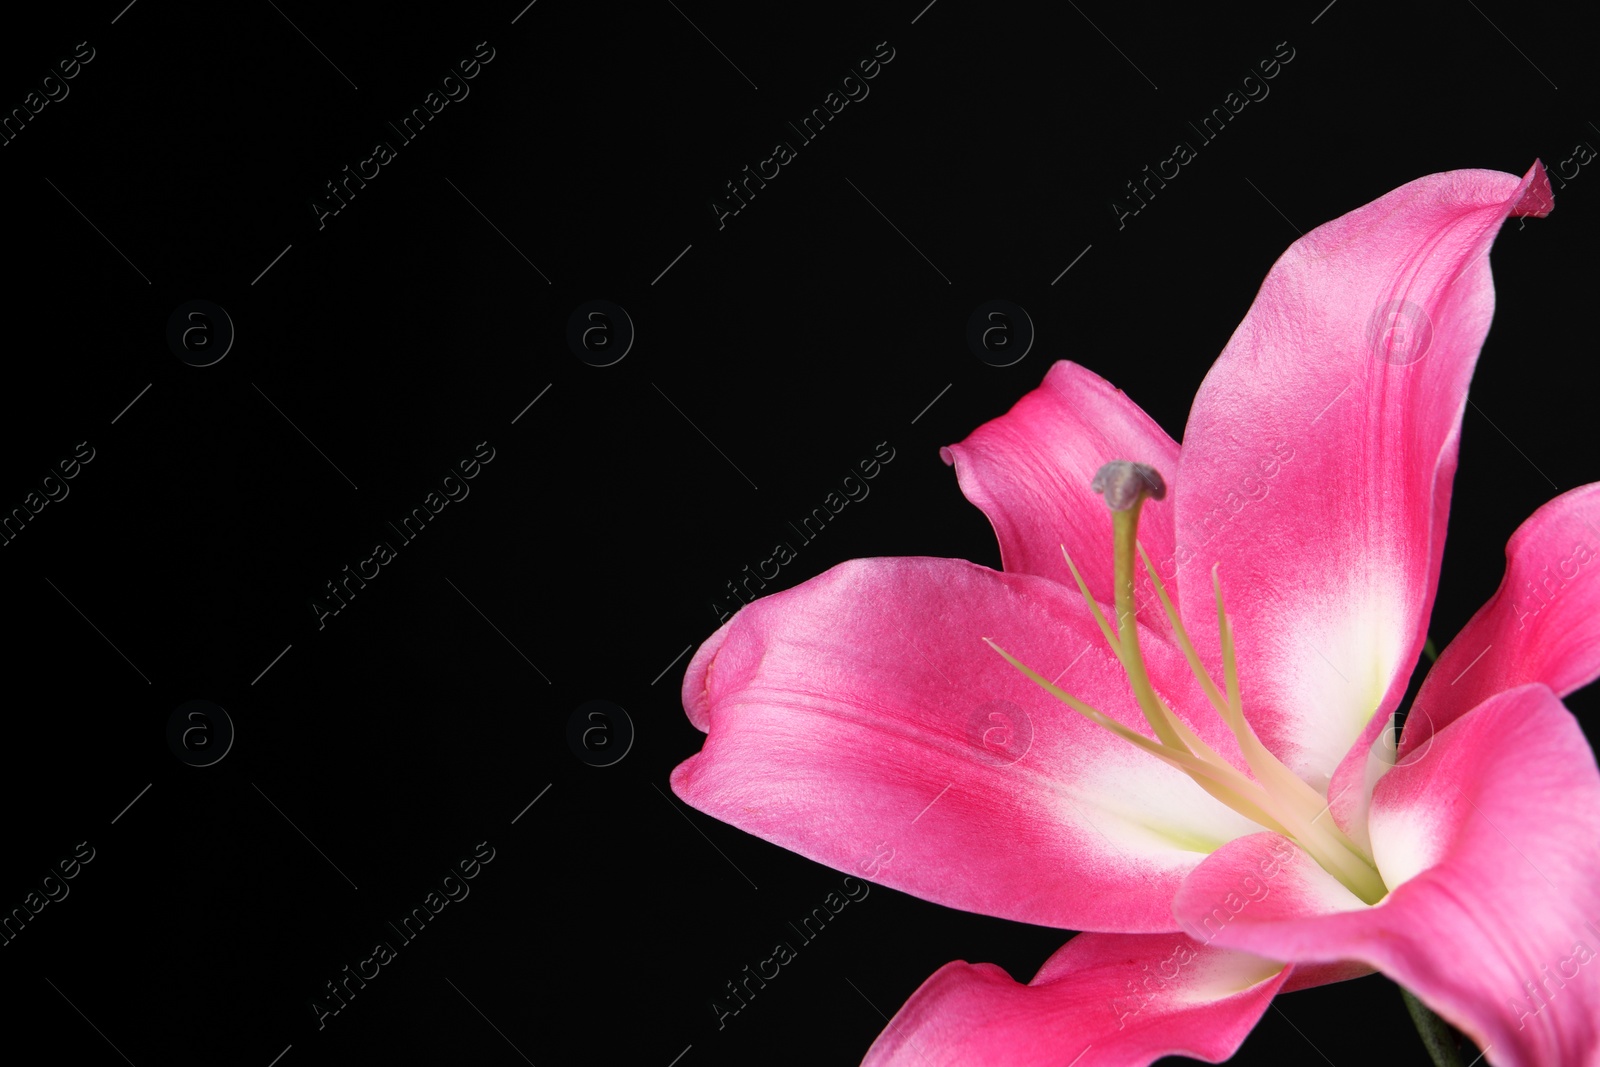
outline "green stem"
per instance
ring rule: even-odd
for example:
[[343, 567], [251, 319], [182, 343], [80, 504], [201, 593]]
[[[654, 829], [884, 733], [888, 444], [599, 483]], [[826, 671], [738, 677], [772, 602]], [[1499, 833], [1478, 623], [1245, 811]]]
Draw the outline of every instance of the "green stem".
[[1460, 1049], [1466, 1040], [1452, 1026], [1426, 1006], [1410, 991], [1401, 986], [1400, 991], [1410, 1015], [1435, 1067], [1464, 1067]]
[[1438, 650], [1431, 636], [1428, 636], [1425, 641], [1423, 652], [1430, 664], [1436, 661], [1438, 656]]

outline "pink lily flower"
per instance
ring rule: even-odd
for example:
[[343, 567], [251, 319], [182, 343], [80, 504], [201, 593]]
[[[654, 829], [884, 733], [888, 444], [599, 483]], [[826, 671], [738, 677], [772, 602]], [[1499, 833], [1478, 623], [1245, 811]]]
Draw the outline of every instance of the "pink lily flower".
[[1037, 390], [942, 454], [999, 536], [1004, 572], [933, 557], [859, 559], [744, 607], [696, 651], [683, 682], [684, 707], [706, 743], [671, 775], [674, 792], [693, 807], [822, 863], [951, 907], [1079, 932], [1024, 986], [991, 964], [948, 963], [915, 992], [869, 1051], [866, 1065], [1142, 1065], [1172, 1053], [1218, 1062], [1232, 1055], [1276, 994], [1381, 970], [1478, 1043], [1493, 1065], [1600, 1064], [1600, 872], [1600, 769], [1562, 698], [1600, 673], [1600, 482], [1566, 493], [1537, 510], [1511, 538], [1503, 586], [1438, 658], [1395, 745], [1393, 719], [1423, 645], [1436, 590], [1467, 387], [1493, 312], [1488, 249], [1507, 216], [1548, 213], [1553, 194], [1538, 163], [1524, 177], [1471, 169], [1420, 178], [1303, 236], [1280, 258], [1196, 397], [1180, 447], [1122, 393], [1080, 365], [1057, 362]]

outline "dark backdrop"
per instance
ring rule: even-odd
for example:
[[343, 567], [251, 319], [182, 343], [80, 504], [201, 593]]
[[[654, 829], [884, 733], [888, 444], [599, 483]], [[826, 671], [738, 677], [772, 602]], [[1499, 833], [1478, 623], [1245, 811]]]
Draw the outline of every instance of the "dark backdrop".
[[[1498, 584], [1505, 538], [1542, 501], [1600, 476], [1594, 448], [1593, 289], [1600, 181], [1573, 153], [1597, 142], [1593, 40], [1558, 11], [1485, 0], [1394, 7], [1359, 0], [1183, 10], [1142, 5], [835, 4], [767, 10], [695, 0], [610, 6], [549, 0], [428, 7], [109, 0], [4, 16], [0, 106], [57, 98], [9, 129], [0, 162], [6, 208], [1, 507], [62, 491], [0, 551], [5, 616], [4, 909], [77, 849], [94, 857], [0, 954], [9, 1037], [83, 1064], [571, 1063], [854, 1063], [916, 985], [949, 959], [994, 960], [1025, 981], [1063, 934], [956, 912], [877, 887], [720, 1030], [711, 998], [837, 885], [840, 875], [690, 810], [669, 793], [668, 773], [701, 745], [678, 699], [687, 650], [713, 632], [726, 587], [881, 441], [897, 458], [779, 577], [787, 587], [853, 556], [930, 554], [1000, 563], [990, 530], [937, 455], [1072, 358], [1117, 382], [1176, 437], [1197, 384], [1293, 237], [1420, 175], [1462, 167], [1563, 169], [1552, 218], [1507, 226], [1493, 252], [1499, 303], [1467, 413], [1434, 635], [1448, 640]], [[1235, 1061], [1356, 1063], [1377, 1044], [1422, 1061], [1393, 985], [1378, 977], [1280, 998]], [[474, 849], [488, 856], [469, 889], [321, 1028], [308, 1003]], [[1112, 201], [1280, 47], [1294, 54], [1269, 87], [1140, 212], [1119, 220]], [[857, 99], [734, 215], [711, 206], [859, 61], [892, 53]], [[968, 348], [967, 318], [991, 298], [1024, 307], [1036, 333], [1025, 359], [997, 368]], [[464, 460], [477, 477], [409, 543], [388, 531]], [[409, 141], [391, 128], [464, 60], [475, 76]], [[623, 707], [598, 723], [587, 750], [568, 743], [572, 715], [591, 699]], [[567, 340], [569, 317], [593, 299], [606, 305], [583, 361]], [[378, 573], [336, 612], [324, 584], [373, 565]], [[364, 564], [378, 539], [398, 544], [388, 563]], [[76, 477], [41, 485], [64, 458]]]

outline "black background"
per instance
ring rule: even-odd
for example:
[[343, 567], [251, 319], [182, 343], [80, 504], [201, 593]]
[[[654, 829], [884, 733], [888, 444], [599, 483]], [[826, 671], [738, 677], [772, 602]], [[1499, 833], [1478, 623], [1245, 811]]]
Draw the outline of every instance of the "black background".
[[[1563, 169], [1551, 218], [1507, 225], [1492, 252], [1499, 303], [1468, 408], [1433, 636], [1443, 644], [1496, 588], [1510, 531], [1555, 493], [1595, 479], [1592, 313], [1600, 176], [1570, 158], [1578, 141], [1597, 143], [1593, 40], [1559, 10], [1485, 1], [1393, 7], [1358, 0], [1184, 10], [1137, 5], [828, 4], [767, 11], [700, 0], [609, 6], [553, 0], [425, 7], [110, 0], [5, 16], [0, 106], [8, 112], [83, 40], [95, 58], [0, 153], [7, 321], [0, 508], [17, 507], [58, 459], [88, 440], [96, 458], [0, 554], [5, 640], [4, 910], [82, 840], [95, 860], [0, 954], [9, 1036], [81, 1064], [569, 1063], [854, 1063], [917, 984], [949, 959], [995, 961], [1025, 981], [1064, 935], [942, 908], [878, 887], [719, 1031], [710, 999], [838, 884], [840, 875], [690, 810], [670, 794], [668, 773], [701, 744], [678, 697], [687, 650], [711, 634], [725, 586], [883, 440], [897, 459], [780, 577], [786, 587], [853, 556], [942, 555], [1000, 564], [988, 521], [963, 498], [937, 451], [1006, 409], [1064, 357], [1103, 373], [1179, 437], [1191, 397], [1273, 261], [1296, 235], [1423, 174], [1462, 167]], [[1424, 1060], [1393, 985], [1378, 976], [1280, 998], [1233, 1062], [1351, 1062], [1381, 1046]], [[496, 851], [471, 888], [320, 1031], [307, 1001], [481, 840]], [[709, 202], [884, 40], [895, 56], [817, 140], [720, 229]], [[482, 440], [496, 456], [426, 530], [320, 630], [312, 601]], [[1285, 40], [1295, 55], [1257, 101], [1120, 230], [1110, 202]], [[495, 51], [469, 88], [320, 228], [311, 203], [483, 40]], [[1026, 307], [1038, 334], [1026, 359], [997, 369], [967, 349], [967, 316], [991, 297]], [[191, 698], [226, 707], [238, 736], [220, 763], [186, 767], [165, 742], [168, 715]], [[568, 314], [592, 298], [624, 306], [638, 334], [621, 363], [588, 366], [565, 343]], [[168, 315], [192, 298], [224, 306], [238, 333], [225, 360], [187, 366], [166, 344]], [[568, 716], [591, 698], [624, 706], [638, 734], [621, 763], [589, 767], [567, 745]], [[1592, 719], [1593, 693], [1568, 700]]]

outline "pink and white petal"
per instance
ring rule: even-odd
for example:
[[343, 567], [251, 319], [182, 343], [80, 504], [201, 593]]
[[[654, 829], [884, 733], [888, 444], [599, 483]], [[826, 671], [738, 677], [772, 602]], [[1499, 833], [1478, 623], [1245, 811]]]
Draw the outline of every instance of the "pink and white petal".
[[1492, 316], [1494, 295], [1486, 253], [1508, 214], [1546, 214], [1552, 201], [1548, 179], [1537, 162], [1524, 178], [1489, 170], [1461, 170], [1420, 178], [1303, 236], [1276, 261], [1249, 311], [1197, 393], [1185, 433], [1176, 486], [1176, 568], [1192, 633], [1214, 659], [1217, 641], [1210, 600], [1196, 593], [1217, 561], [1235, 624], [1246, 710], [1265, 744], [1311, 785], [1322, 788], [1375, 712], [1391, 710], [1403, 694], [1434, 598], [1468, 383]]
[[1446, 647], [1430, 670], [1406, 722], [1397, 752], [1387, 718], [1375, 718], [1336, 770], [1329, 792], [1338, 824], [1365, 847], [1367, 843], [1366, 813], [1375, 781], [1398, 761], [1412, 761], [1436, 732], [1494, 694], [1531, 682], [1543, 682], [1562, 697], [1600, 677], [1600, 514], [1600, 482], [1569, 491], [1540, 507], [1513, 534], [1506, 547], [1507, 568], [1498, 591]]
[[[846, 562], [804, 584], [746, 605], [694, 656], [684, 683], [684, 705], [708, 735], [702, 750], [673, 771], [672, 788], [691, 806], [816, 861], [951, 907], [1059, 928], [1148, 932], [1172, 929], [1171, 893], [1208, 852], [1256, 826], [1206, 795], [1191, 779], [1056, 702], [982, 642], [985, 635], [1109, 716], [1148, 732], [1121, 671], [1078, 594], [1047, 578], [999, 573], [958, 560], [881, 558]], [[1152, 640], [1146, 652], [1158, 685], [1173, 678], [1176, 703], [1204, 707], [1177, 651]], [[1194, 727], [1209, 743], [1223, 744], [1219, 717], [1209, 714]]]
[[1369, 907], [1289, 840], [1271, 832], [1262, 832], [1232, 841], [1203, 862], [1189, 877], [1174, 898], [1173, 911], [1183, 932], [1201, 944], [1263, 953], [1269, 944], [1276, 957], [1294, 963], [1297, 969], [1361, 959], [1352, 953], [1325, 950], [1324, 926], [1333, 917], [1357, 916], [1358, 923], [1370, 921], [1370, 913], [1391, 905], [1392, 895], [1377, 908]]
[[1181, 934], [1137, 935], [1083, 933], [1054, 953], [1028, 985], [1016, 983], [997, 965], [953, 962], [938, 970], [911, 996], [870, 1049], [861, 1067], [1121, 1067], [1142, 1067], [1165, 1055], [1182, 1055], [1217, 1064], [1233, 1055], [1284, 983], [1285, 969], [1280, 963], [1199, 945]]
[[1335, 770], [1327, 790], [1331, 816], [1338, 827], [1370, 854], [1371, 848], [1368, 830], [1368, 816], [1373, 792], [1378, 781], [1396, 765], [1400, 757], [1396, 748], [1395, 713], [1373, 716]]
[[1600, 677], [1600, 511], [1600, 482], [1563, 493], [1534, 512], [1512, 535], [1506, 549], [1507, 569], [1499, 589], [1441, 654], [1420, 691], [1401, 743], [1402, 759], [1435, 732], [1496, 693], [1530, 682], [1542, 682], [1562, 697]]
[[[954, 466], [962, 492], [988, 516], [998, 539], [1006, 572], [1036, 574], [1077, 588], [1060, 550], [1063, 544], [1099, 602], [1114, 603], [1111, 515], [1103, 501], [1089, 486], [1100, 466], [1118, 458], [1150, 464], [1169, 482], [1167, 499], [1147, 502], [1141, 515], [1140, 536], [1153, 560], [1169, 558], [1172, 548], [1171, 480], [1177, 473], [1179, 446], [1123, 392], [1084, 367], [1065, 360], [1051, 366], [1041, 385], [1021, 398], [1009, 412], [981, 425], [960, 443], [941, 449], [941, 456]], [[1159, 600], [1147, 595], [1138, 616], [1164, 634], [1167, 629]], [[1150, 581], [1141, 575], [1141, 591]]]
[[[1366, 907], [1298, 850], [1267, 878], [1259, 865], [1271, 855], [1272, 835], [1255, 835], [1227, 845], [1200, 866], [1178, 893], [1173, 908], [1187, 932], [1213, 944], [1296, 962], [1365, 961], [1409, 989], [1481, 1046], [1496, 1065], [1600, 1064], [1600, 856], [1600, 771], [1577, 723], [1545, 685], [1533, 684], [1496, 695], [1437, 734], [1420, 760], [1397, 766], [1377, 784], [1369, 822], [1376, 862], [1391, 892], [1377, 906]], [[1260, 888], [1241, 889], [1253, 877]]]

